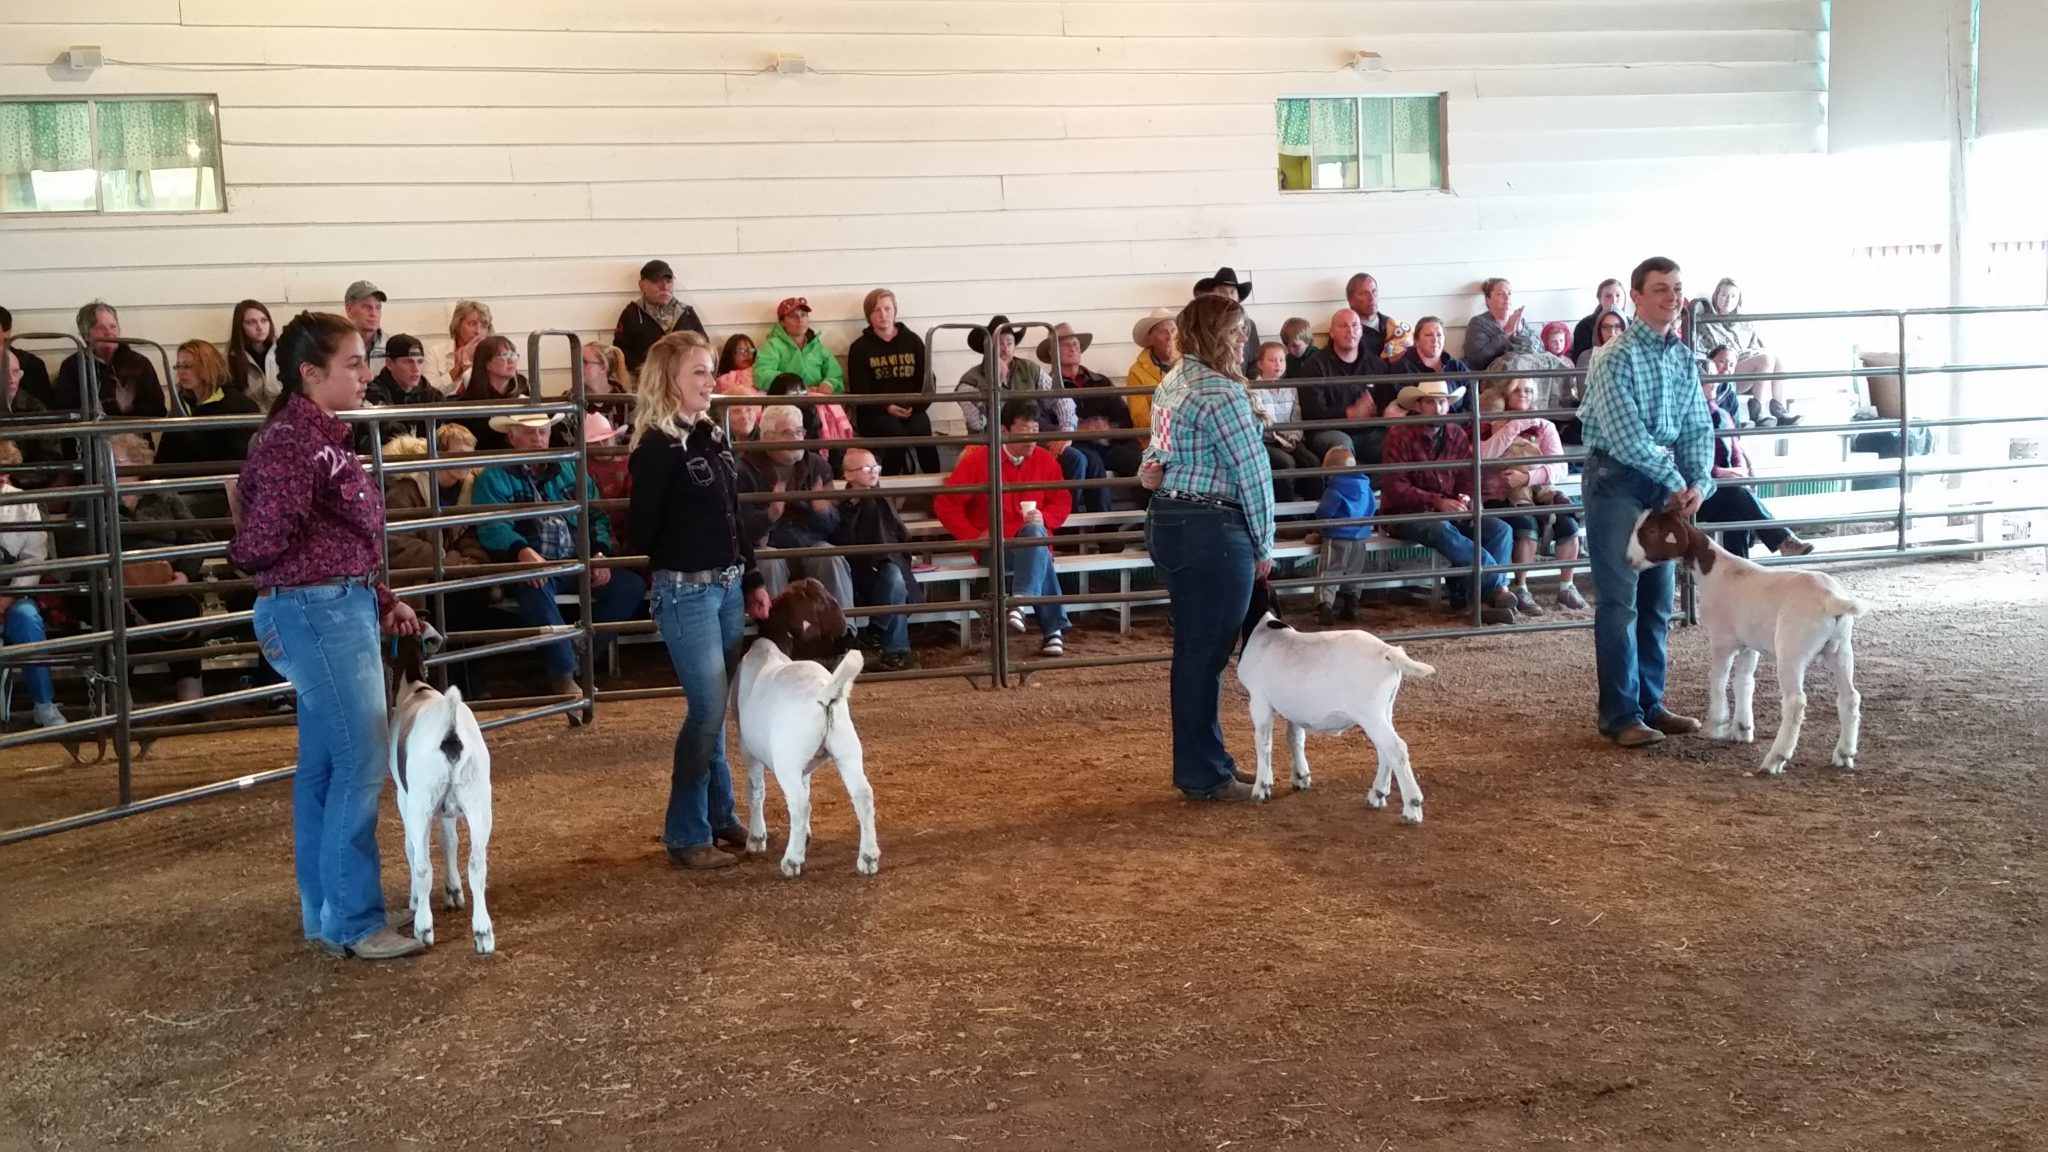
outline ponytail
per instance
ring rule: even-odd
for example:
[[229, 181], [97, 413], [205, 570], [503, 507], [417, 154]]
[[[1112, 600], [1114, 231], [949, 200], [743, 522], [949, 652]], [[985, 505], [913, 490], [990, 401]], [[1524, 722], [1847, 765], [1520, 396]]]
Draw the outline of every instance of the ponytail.
[[292, 396], [304, 394], [303, 367], [307, 365], [325, 365], [339, 350], [347, 337], [358, 332], [353, 323], [345, 317], [333, 314], [303, 311], [286, 324], [276, 338], [279, 383], [281, 390], [270, 410], [269, 417], [274, 418], [284, 410]]

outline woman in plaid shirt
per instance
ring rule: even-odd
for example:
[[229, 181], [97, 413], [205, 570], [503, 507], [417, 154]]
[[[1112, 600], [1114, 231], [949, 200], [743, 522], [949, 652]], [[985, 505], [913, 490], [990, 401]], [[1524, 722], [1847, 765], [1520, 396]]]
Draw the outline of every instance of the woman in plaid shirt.
[[1152, 437], [1140, 479], [1156, 492], [1147, 514], [1147, 547], [1167, 586], [1174, 632], [1171, 695], [1174, 784], [1192, 799], [1248, 800], [1250, 783], [1239, 777], [1221, 736], [1219, 709], [1221, 680], [1249, 604], [1254, 580], [1270, 574], [1274, 531], [1271, 469], [1242, 368], [1247, 333], [1240, 305], [1225, 296], [1198, 295], [1179, 315], [1177, 340], [1184, 359], [1155, 392], [1151, 414]]

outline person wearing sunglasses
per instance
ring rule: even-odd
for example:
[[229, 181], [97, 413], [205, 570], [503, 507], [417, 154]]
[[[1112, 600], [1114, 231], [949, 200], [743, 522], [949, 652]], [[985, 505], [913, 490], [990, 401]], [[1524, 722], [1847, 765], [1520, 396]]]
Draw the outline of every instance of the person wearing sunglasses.
[[[908, 551], [848, 555], [856, 606], [897, 606], [923, 602]], [[909, 544], [910, 534], [887, 497], [879, 495], [854, 496], [842, 501], [839, 525], [831, 538], [835, 545]], [[851, 618], [863, 646], [879, 650], [884, 672], [910, 668], [909, 615], [897, 613], [867, 619]], [[849, 492], [879, 493], [882, 467], [868, 449], [855, 448], [846, 450], [841, 471]]]

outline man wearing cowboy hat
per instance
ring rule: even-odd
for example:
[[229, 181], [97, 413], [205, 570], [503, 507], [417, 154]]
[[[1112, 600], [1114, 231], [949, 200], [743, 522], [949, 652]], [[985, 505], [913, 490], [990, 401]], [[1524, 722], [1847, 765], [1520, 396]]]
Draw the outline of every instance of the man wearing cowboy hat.
[[[494, 562], [536, 565], [574, 559], [578, 552], [575, 511], [488, 522], [478, 526], [478, 538]], [[579, 499], [574, 465], [563, 460], [532, 464], [511, 464], [484, 469], [475, 481], [470, 501], [477, 506], [573, 503]], [[591, 567], [593, 616], [598, 624], [629, 620], [640, 610], [646, 591], [645, 579], [634, 570]], [[565, 623], [555, 599], [559, 593], [573, 594], [579, 589], [575, 575], [536, 578], [507, 586], [527, 627], [560, 627]], [[491, 417], [490, 428], [505, 435], [509, 450], [530, 453], [548, 450], [551, 431], [562, 419], [561, 414], [520, 413]], [[576, 655], [573, 643], [566, 639], [539, 649], [552, 692], [558, 695], [581, 695], [575, 680]], [[609, 516], [593, 509], [589, 529], [593, 561], [615, 551]], [[613, 640], [608, 634], [597, 633], [592, 659], [603, 657]], [[593, 480], [585, 478], [584, 485], [590, 500], [601, 496]]]
[[[991, 318], [986, 327], [969, 332], [967, 342], [975, 353], [985, 356], [989, 348], [985, 333], [995, 333], [996, 370], [1004, 391], [1015, 392], [1043, 391], [1048, 394], [1040, 403], [1040, 426], [1045, 431], [1073, 431], [1078, 421], [1073, 399], [1059, 392], [1047, 368], [1016, 355], [1016, 345], [1022, 330], [1002, 314]], [[954, 391], [968, 393], [986, 393], [989, 389], [986, 360], [970, 366], [960, 379]], [[957, 402], [969, 435], [980, 435], [987, 429], [987, 416], [983, 406], [961, 398]], [[1063, 456], [1066, 445], [1055, 446], [1056, 442], [1045, 446], [1057, 457]], [[1069, 463], [1062, 459], [1063, 469]]]
[[[1426, 545], [1457, 566], [1470, 566], [1475, 559], [1471, 514], [1477, 501], [1473, 485], [1474, 448], [1464, 427], [1453, 423], [1434, 425], [1402, 424], [1389, 429], [1382, 454], [1383, 463], [1421, 466], [1419, 470], [1384, 473], [1380, 511], [1385, 515], [1435, 513], [1461, 518], [1444, 521], [1390, 524], [1391, 535]], [[1415, 416], [1444, 416], [1466, 391], [1437, 378], [1407, 386], [1397, 395], [1397, 403]], [[1518, 618], [1504, 573], [1486, 573], [1481, 577], [1482, 621], [1488, 624], [1515, 624]], [[1512, 530], [1503, 519], [1483, 520], [1478, 549], [1485, 565], [1504, 564], [1512, 552]], [[1451, 579], [1453, 611], [1461, 611], [1469, 588], [1465, 580]]]
[[[1141, 350], [1126, 374], [1126, 387], [1156, 389], [1179, 363], [1181, 356], [1177, 344], [1177, 314], [1174, 309], [1157, 308], [1134, 324], [1132, 338]], [[1135, 427], [1150, 429], [1151, 400], [1149, 395], [1135, 395], [1127, 399]]]
[[[1064, 321], [1055, 326], [1055, 336], [1040, 341], [1036, 348], [1038, 359], [1054, 366], [1064, 388], [1077, 391], [1074, 400], [1078, 431], [1134, 428], [1130, 407], [1122, 396], [1090, 394], [1087, 390], [1112, 388], [1112, 381], [1082, 365], [1081, 356], [1092, 344], [1092, 333], [1077, 333]], [[1099, 479], [1112, 475], [1122, 477], [1135, 476], [1141, 462], [1139, 445], [1132, 439], [1094, 440], [1076, 439], [1071, 447], [1086, 463], [1075, 479]], [[1112, 492], [1109, 488], [1077, 489], [1075, 498], [1083, 511], [1109, 512]]]
[[[1217, 294], [1246, 305], [1253, 293], [1253, 281], [1246, 279], [1241, 281], [1233, 268], [1226, 266], [1218, 269], [1213, 276], [1197, 279], [1192, 295]], [[1244, 372], [1247, 379], [1256, 378], [1257, 351], [1261, 343], [1255, 322], [1246, 309], [1244, 323], [1246, 334]]]

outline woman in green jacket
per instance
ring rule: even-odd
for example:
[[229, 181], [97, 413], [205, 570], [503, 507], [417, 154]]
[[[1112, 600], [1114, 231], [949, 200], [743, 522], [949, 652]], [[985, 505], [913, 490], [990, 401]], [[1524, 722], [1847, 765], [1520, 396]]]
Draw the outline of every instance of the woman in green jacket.
[[815, 393], [826, 391], [843, 395], [845, 388], [841, 366], [819, 336], [809, 328], [810, 307], [803, 297], [793, 297], [782, 300], [777, 309], [777, 325], [759, 347], [754, 368], [755, 386], [764, 392], [783, 373], [794, 373], [802, 378], [807, 389]]

